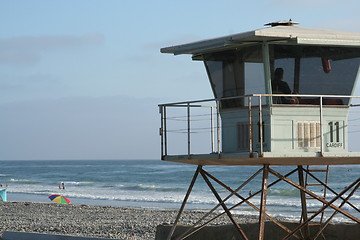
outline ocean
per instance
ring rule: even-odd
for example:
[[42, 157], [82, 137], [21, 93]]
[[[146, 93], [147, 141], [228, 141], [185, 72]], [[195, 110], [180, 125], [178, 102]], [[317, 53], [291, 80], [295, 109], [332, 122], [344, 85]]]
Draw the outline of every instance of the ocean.
[[[138, 207], [160, 209], [179, 209], [197, 166], [184, 164], [166, 162], [159, 160], [85, 160], [45, 161], [0, 161], [0, 184], [7, 188], [7, 201], [52, 203], [48, 197], [52, 194], [61, 194], [70, 199], [72, 204], [102, 205], [128, 207]], [[269, 188], [267, 199], [267, 213], [274, 217], [282, 217], [288, 220], [299, 220], [301, 208], [299, 191], [283, 181]], [[233, 189], [237, 188], [260, 168], [252, 166], [204, 166], [204, 170], [215, 176]], [[207, 210], [217, 205], [217, 200], [203, 179], [199, 175], [185, 209], [198, 210]], [[339, 192], [359, 177], [360, 166], [348, 166], [331, 166], [329, 174], [329, 185], [334, 191]], [[261, 173], [239, 191], [244, 198], [261, 189], [262, 174]], [[236, 208], [232, 212], [249, 215], [259, 215], [250, 205], [244, 204]], [[351, 203], [359, 209], [360, 203], [360, 195], [358, 191], [350, 199]], [[316, 210], [322, 207], [322, 203], [312, 199], [309, 203], [309, 210]], [[230, 193], [216, 183], [212, 182], [223, 199]], [[360, 213], [347, 204], [341, 208], [359, 218]], [[271, 167], [283, 175], [289, 172], [294, 167]], [[345, 222], [349, 221], [347, 217], [337, 213], [333, 222]], [[233, 196], [227, 200], [229, 207], [239, 202], [237, 196]], [[260, 194], [249, 200], [259, 207], [260, 199]], [[297, 172], [288, 178], [296, 182], [298, 178]], [[331, 200], [334, 194], [328, 191], [327, 199]], [[269, 183], [277, 179], [270, 173]], [[330, 216], [334, 210], [327, 210], [324, 215]], [[319, 194], [324, 190], [319, 188], [313, 190]], [[65, 189], [59, 189], [60, 183], [64, 183]], [[336, 201], [335, 205], [340, 205], [341, 201]]]

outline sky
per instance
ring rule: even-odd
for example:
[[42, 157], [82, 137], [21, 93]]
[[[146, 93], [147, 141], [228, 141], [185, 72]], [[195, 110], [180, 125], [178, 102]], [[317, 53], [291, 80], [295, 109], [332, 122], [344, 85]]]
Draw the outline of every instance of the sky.
[[51, 1], [47, 0], [0, 0], [0, 160], [119, 159], [160, 159], [160, 139], [159, 135], [160, 119], [157, 105], [161, 103], [212, 98], [212, 93], [202, 62], [192, 62], [190, 55], [175, 56], [160, 53], [160, 48], [262, 28], [267, 22], [292, 19], [304, 27], [360, 32], [360, 2], [356, 0], [308, 0], [298, 1], [272, 0], [245, 1], [233, 0], [182, 1], [74, 0]]

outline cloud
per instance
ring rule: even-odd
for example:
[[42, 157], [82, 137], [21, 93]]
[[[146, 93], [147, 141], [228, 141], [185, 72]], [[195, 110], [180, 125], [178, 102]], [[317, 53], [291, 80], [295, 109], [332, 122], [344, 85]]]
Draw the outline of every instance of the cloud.
[[19, 74], [0, 74], [0, 79], [3, 79], [0, 82], [0, 90], [2, 93], [0, 97], [0, 101], [3, 102], [20, 101], [32, 99], [36, 99], [49, 97], [52, 98], [61, 96], [65, 94], [69, 90], [69, 86], [65, 83], [57, 76], [52, 73], [34, 72], [36, 73], [24, 74], [25, 75]]
[[64, 48], [84, 46], [85, 45], [95, 45], [100, 44], [104, 41], [104, 37], [99, 34], [86, 34], [88, 35], [74, 36], [67, 35], [51, 36], [36, 36], [38, 37], [31, 36], [17, 37], [4, 39], [0, 39], [0, 46], [5, 49], [12, 48], [10, 49], [37, 50], [47, 50]]
[[0, 39], [0, 64], [16, 65], [21, 64], [33, 64], [37, 62], [41, 59], [40, 53], [45, 52], [84, 47], [84, 46], [97, 45], [104, 43], [104, 36], [100, 34], [85, 34], [87, 35], [74, 36], [68, 35], [46, 36], [30, 36], [16, 37]]
[[30, 53], [16, 49], [2, 49], [0, 53], [0, 64], [6, 64], [13, 65], [24, 64], [26, 65], [34, 63], [39, 61], [40, 60], [40, 56], [36, 54]]
[[307, 8], [321, 5], [326, 6], [330, 4], [338, 2], [335, 0], [304, 0], [296, 2], [292, 1], [284, 0], [273, 0], [269, 2], [271, 3], [272, 2], [275, 6], [279, 7], [280, 6], [289, 7], [293, 7], [294, 5], [304, 7], [302, 8]]

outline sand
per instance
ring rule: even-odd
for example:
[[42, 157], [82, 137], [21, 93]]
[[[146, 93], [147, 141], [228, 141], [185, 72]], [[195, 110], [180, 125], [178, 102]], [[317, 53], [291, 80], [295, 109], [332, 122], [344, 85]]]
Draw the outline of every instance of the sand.
[[[73, 205], [67, 205], [52, 203], [8, 202], [4, 203], [0, 202], [0, 236], [6, 231], [36, 232], [38, 233], [59, 234], [90, 237], [95, 237], [125, 239], [130, 240], [140, 240], [155, 239], [156, 227], [161, 224], [165, 223], [170, 224], [175, 220], [178, 210], [157, 210], [141, 208], [130, 208], [103, 206]], [[203, 212], [193, 211], [185, 211], [181, 218], [181, 222], [189, 223], [193, 222], [203, 216]], [[237, 216], [239, 222], [243, 222], [256, 221], [255, 217]], [[229, 220], [225, 217], [221, 217], [212, 224], [228, 224]]]
[[[4, 231], [11, 231], [30, 232], [88, 237], [110, 238], [132, 240], [155, 240], [156, 228], [159, 225], [169, 226], [175, 220], [178, 210], [166, 210], [142, 208], [130, 208], [103, 206], [75, 205], [67, 205], [52, 203], [8, 202], [0, 202], [0, 239]], [[357, 239], [360, 234], [360, 229], [359, 224], [347, 224], [336, 224], [327, 229], [326, 239]], [[224, 239], [224, 234], [233, 232], [235, 227], [225, 228], [230, 222], [226, 215], [215, 220], [204, 234], [210, 234], [213, 239]], [[252, 234], [257, 232], [258, 224], [250, 224], [258, 221], [257, 216], [251, 216], [235, 215], [236, 221], [244, 227], [256, 227], [247, 231]], [[205, 214], [204, 212], [196, 211], [185, 211], [180, 220], [180, 224], [192, 224]], [[268, 239], [278, 239], [280, 228], [273, 226], [265, 232], [275, 237], [268, 237]], [[220, 227], [222, 232], [220, 238], [215, 238], [211, 228], [217, 228]], [[162, 230], [167, 231], [165, 226]], [[294, 229], [295, 225], [289, 228]], [[314, 229], [316, 233], [319, 229]], [[209, 239], [208, 236], [203, 239]]]

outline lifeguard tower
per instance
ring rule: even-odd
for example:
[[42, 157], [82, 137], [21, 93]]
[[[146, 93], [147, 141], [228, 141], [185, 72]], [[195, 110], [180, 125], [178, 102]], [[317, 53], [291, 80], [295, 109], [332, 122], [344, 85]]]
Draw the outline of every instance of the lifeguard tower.
[[[268, 24], [262, 29], [160, 49], [162, 53], [183, 54], [191, 54], [194, 61], [203, 61], [214, 96], [212, 99], [163, 104], [159, 105], [161, 116], [161, 160], [193, 164], [198, 166], [168, 239], [184, 239], [192, 233], [190, 231], [177, 238], [173, 238], [174, 231], [198, 175], [201, 174], [223, 209], [238, 230], [240, 239], [248, 239], [247, 235], [233, 217], [231, 213], [232, 208], [226, 207], [226, 199], [221, 198], [209, 180], [211, 179], [230, 191], [230, 196], [236, 195], [239, 199], [239, 205], [247, 203], [259, 212], [259, 224], [258, 239], [264, 239], [265, 221], [270, 219], [285, 230], [286, 236], [282, 239], [313, 239], [324, 237], [323, 231], [331, 221], [332, 216], [324, 220], [323, 215], [325, 209], [332, 209], [359, 224], [359, 218], [342, 209], [343, 205], [348, 204], [358, 214], [360, 209], [349, 201], [358, 188], [360, 179], [356, 179], [341, 192], [335, 192], [328, 185], [328, 165], [339, 165], [360, 164], [360, 153], [349, 151], [349, 137], [349, 110], [357, 106], [356, 101], [359, 97], [353, 96], [360, 69], [360, 34], [298, 27], [294, 21], [281, 21]], [[267, 189], [279, 181], [283, 181], [300, 190], [302, 210], [300, 224], [294, 229], [289, 229], [266, 213]], [[207, 165], [227, 165], [260, 166], [262, 174], [262, 185], [260, 191], [251, 196], [241, 196], [238, 192], [244, 184], [252, 179], [247, 180], [235, 191], [203, 169]], [[169, 111], [174, 108], [186, 108], [185, 147], [184, 152], [172, 154], [168, 151], [171, 145], [169, 138]], [[192, 111], [199, 108], [210, 108], [210, 147], [208, 152], [195, 152], [193, 143], [194, 127]], [[324, 205], [318, 211], [309, 212], [307, 205], [310, 201], [320, 201]], [[294, 170], [286, 174], [280, 174], [272, 166], [294, 166]], [[310, 232], [308, 226], [321, 216], [318, 222], [319, 230], [314, 236]], [[256, 194], [261, 195], [260, 207], [254, 206], [250, 200]], [[310, 188], [315, 185], [323, 188], [323, 195], [316, 194]], [[297, 183], [289, 178], [294, 172], [298, 173]], [[278, 181], [269, 183], [269, 174], [276, 176]], [[325, 194], [330, 191], [336, 196], [328, 200]], [[342, 201], [340, 205], [333, 205], [338, 200]]]

